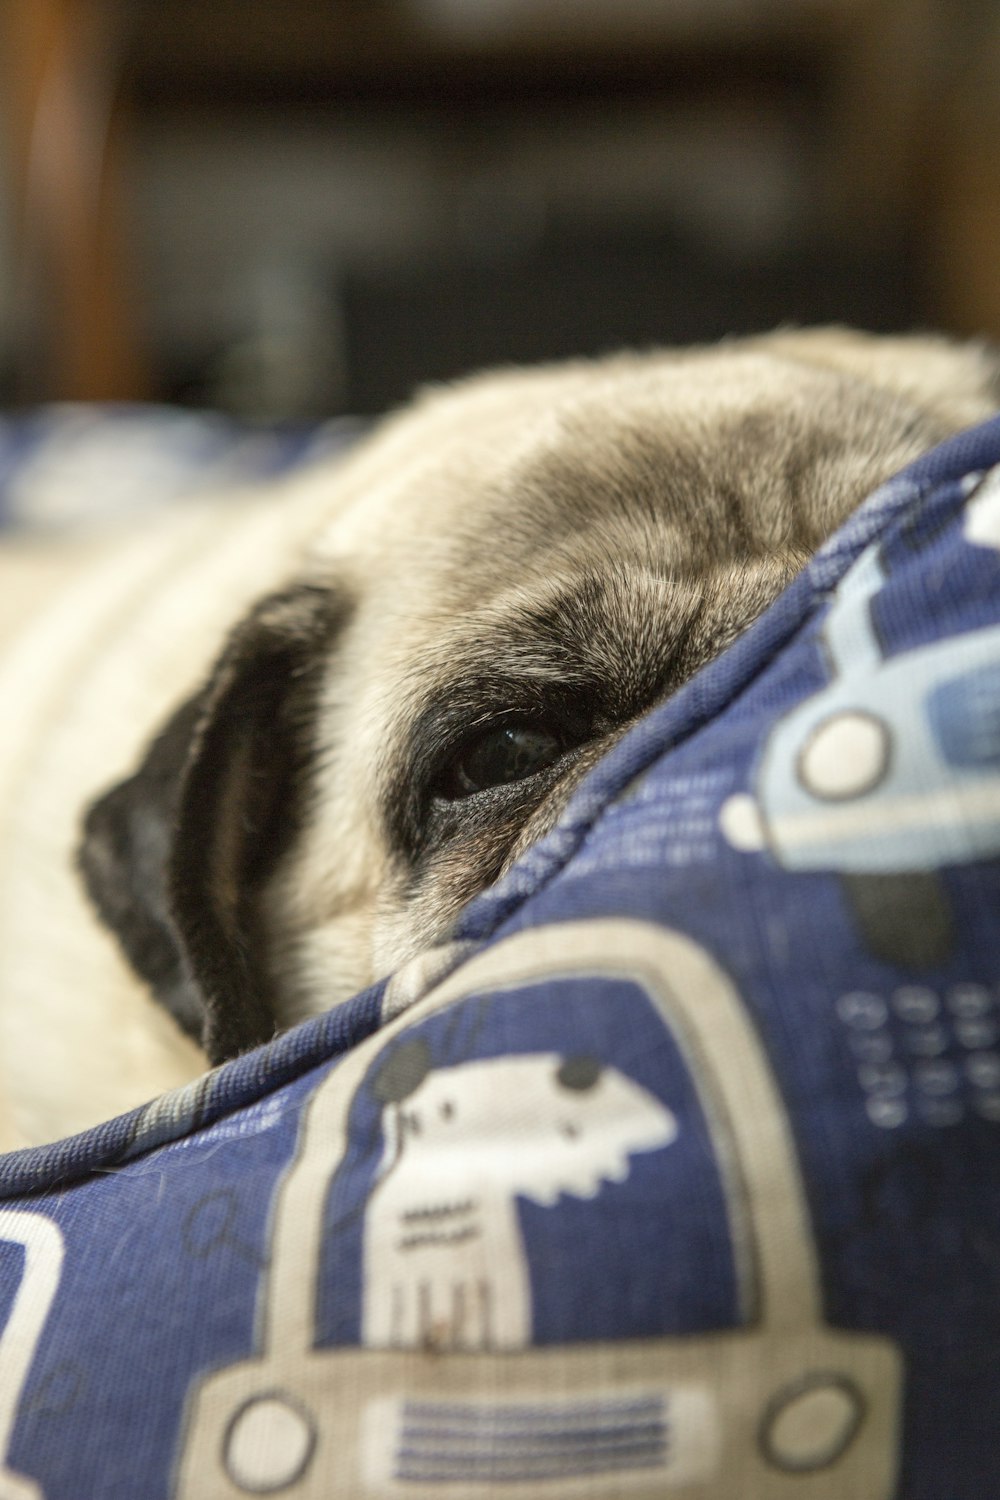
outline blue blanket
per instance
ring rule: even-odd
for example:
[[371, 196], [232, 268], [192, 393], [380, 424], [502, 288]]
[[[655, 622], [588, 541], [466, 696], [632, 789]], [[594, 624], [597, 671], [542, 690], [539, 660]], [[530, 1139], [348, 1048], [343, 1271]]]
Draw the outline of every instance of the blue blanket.
[[341, 418], [315, 425], [274, 425], [239, 423], [220, 414], [146, 405], [89, 405], [66, 403], [0, 416], [0, 528], [34, 531], [76, 529], [146, 512], [206, 491], [217, 494], [268, 481], [291, 470], [322, 459], [345, 448], [364, 425], [355, 419]]
[[702, 1497], [717, 1500], [986, 1500], [1000, 1489], [1000, 466], [1000, 419], [946, 443], [875, 493], [747, 635], [625, 738], [579, 789], [557, 829], [467, 910], [455, 939], [434, 957], [181, 1091], [75, 1139], [0, 1161], [0, 1495], [58, 1500], [206, 1500], [210, 1497]]

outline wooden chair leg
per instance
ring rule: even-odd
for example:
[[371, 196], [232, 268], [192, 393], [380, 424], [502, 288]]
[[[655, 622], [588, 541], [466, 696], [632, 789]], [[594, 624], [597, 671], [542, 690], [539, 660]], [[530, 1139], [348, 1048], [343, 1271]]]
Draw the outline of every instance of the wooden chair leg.
[[147, 388], [133, 316], [122, 231], [120, 162], [122, 118], [116, 105], [117, 61], [121, 17], [116, 0], [5, 0], [2, 53], [17, 219], [22, 390], [24, 397], [88, 400], [131, 399], [145, 395]]

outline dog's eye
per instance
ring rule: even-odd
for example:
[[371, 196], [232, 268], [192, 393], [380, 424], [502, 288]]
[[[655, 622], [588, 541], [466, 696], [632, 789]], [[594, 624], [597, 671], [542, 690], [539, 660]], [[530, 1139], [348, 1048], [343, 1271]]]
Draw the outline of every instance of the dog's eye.
[[493, 726], [467, 743], [446, 769], [440, 784], [440, 794], [448, 800], [458, 800], [488, 788], [523, 780], [552, 765], [563, 754], [564, 744], [556, 734], [543, 726], [530, 724]]

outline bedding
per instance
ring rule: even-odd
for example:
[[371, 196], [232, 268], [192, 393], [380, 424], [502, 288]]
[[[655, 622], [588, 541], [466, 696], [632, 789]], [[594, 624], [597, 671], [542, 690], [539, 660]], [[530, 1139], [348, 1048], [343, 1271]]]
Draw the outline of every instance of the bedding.
[[556, 829], [467, 910], [452, 941], [352, 1000], [177, 1092], [75, 1138], [0, 1159], [0, 1496], [52, 1500], [213, 1500], [217, 1497], [677, 1497], [681, 1500], [980, 1500], [1000, 1489], [1000, 487], [1000, 418], [944, 444], [877, 491], [745, 637], [624, 738], [579, 788]]
[[35, 532], [85, 529], [142, 513], [198, 494], [235, 492], [319, 460], [347, 446], [364, 424], [344, 417], [313, 425], [240, 423], [222, 415], [152, 405], [64, 403], [0, 416], [0, 529]]

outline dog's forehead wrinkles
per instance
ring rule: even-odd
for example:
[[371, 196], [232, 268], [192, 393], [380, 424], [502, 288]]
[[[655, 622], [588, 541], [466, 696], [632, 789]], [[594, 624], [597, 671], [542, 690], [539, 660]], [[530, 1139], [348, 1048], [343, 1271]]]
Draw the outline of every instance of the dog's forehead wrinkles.
[[[382, 694], [382, 711], [396, 719], [417, 718], [438, 700], [451, 716], [472, 724], [504, 707], [504, 694], [514, 697], [510, 707], [544, 711], [549, 686], [588, 694], [603, 716], [619, 717], [619, 700], [654, 693], [704, 605], [705, 591], [700, 581], [670, 578], [618, 561], [601, 570], [587, 568], [522, 582], [502, 590], [425, 641], [418, 657], [400, 651], [395, 666], [402, 680]], [[399, 687], [405, 694], [407, 714], [399, 715]]]
[[[496, 529], [505, 515], [507, 542], [527, 553], [541, 536], [598, 525], [610, 515], [626, 518], [655, 531], [667, 527], [675, 550], [671, 562], [675, 569], [698, 567], [726, 556], [754, 555], [799, 539], [802, 489], [813, 484], [819, 467], [839, 440], [811, 422], [796, 443], [795, 434], [752, 410], [706, 424], [697, 421], [685, 426], [679, 417], [655, 427], [642, 414], [594, 434], [582, 417], [564, 442], [527, 464], [483, 515], [483, 528]], [[783, 440], [768, 442], [771, 433]]]
[[[670, 369], [642, 382], [609, 413], [592, 397], [563, 403], [545, 444], [537, 444], [483, 489], [479, 505], [466, 514], [467, 537], [504, 535], [507, 556], [528, 559], [541, 539], [590, 526], [611, 515], [674, 530], [677, 568], [730, 556], [756, 555], [786, 546], [813, 549], [858, 501], [894, 468], [923, 449], [927, 431], [906, 438], [905, 400], [893, 392], [877, 393], [846, 374], [748, 359], [738, 379], [722, 377], [713, 364], [700, 373], [711, 381], [713, 402], [689, 371]], [[489, 557], [468, 563], [477, 588], [490, 571]], [[757, 386], [765, 367], [769, 377], [764, 395]]]
[[[476, 383], [434, 396], [426, 407], [398, 421], [382, 444], [383, 463], [364, 458], [348, 468], [337, 516], [315, 539], [312, 552], [318, 566], [348, 555], [385, 559], [387, 550], [406, 551], [426, 538], [425, 516], [447, 514], [451, 529], [466, 542], [490, 531], [499, 505], [505, 527], [527, 522], [532, 538], [531, 513], [517, 506], [518, 491], [531, 492], [531, 471], [545, 468], [547, 455], [568, 460], [573, 474], [558, 503], [580, 499], [580, 485], [599, 499], [617, 486], [640, 504], [651, 483], [669, 467], [672, 443], [695, 451], [716, 439], [719, 416], [758, 404], [764, 387], [771, 402], [795, 399], [802, 382], [822, 382], [819, 373], [762, 353], [730, 350], [628, 356], [585, 371], [572, 366], [541, 371], [521, 388], [511, 385], [508, 398], [484, 403]], [[644, 431], [662, 435], [666, 443], [644, 446]], [[426, 418], [433, 414], [444, 427], [429, 437]]]
[[392, 587], [405, 589], [417, 571], [434, 580], [441, 607], [467, 608], [489, 586], [497, 565], [497, 539], [502, 536], [505, 568], [527, 566], [543, 547], [612, 515], [675, 529], [677, 567], [786, 546], [814, 548], [870, 488], [929, 443], [928, 418], [906, 441], [907, 398], [841, 371], [754, 349], [728, 348], [608, 362], [604, 376], [581, 381], [579, 370], [541, 372], [519, 398], [514, 390], [484, 406], [476, 386], [434, 396], [429, 411], [456, 414], [446, 441], [429, 443], [420, 423], [400, 421], [390, 463], [357, 467], [346, 509], [318, 539], [312, 553], [315, 570], [352, 566], [364, 578], [374, 571]]

